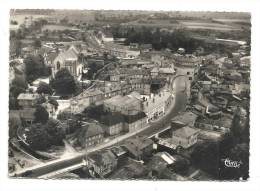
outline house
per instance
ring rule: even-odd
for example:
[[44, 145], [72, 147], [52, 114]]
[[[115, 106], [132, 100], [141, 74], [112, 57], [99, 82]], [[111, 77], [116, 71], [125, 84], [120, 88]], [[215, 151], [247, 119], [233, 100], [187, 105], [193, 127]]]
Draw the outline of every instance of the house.
[[35, 113], [36, 109], [34, 108], [23, 108], [25, 109], [18, 110], [20, 117], [26, 124], [32, 124], [35, 120]]
[[104, 32], [100, 31], [99, 31], [98, 35], [101, 39], [103, 42], [113, 42], [114, 40], [112, 33], [107, 31], [102, 31]]
[[165, 56], [159, 53], [153, 53], [151, 56], [151, 62], [155, 65], [159, 67], [160, 66], [162, 66], [162, 62], [165, 60]]
[[152, 72], [150, 72], [152, 77], [157, 77], [159, 74], [159, 68], [158, 67], [154, 67], [151, 71]]
[[143, 104], [144, 111], [147, 116], [147, 122], [154, 120], [155, 120], [159, 117], [165, 114], [165, 113], [172, 103], [173, 97], [171, 93], [167, 91], [163, 91], [158, 94], [154, 94], [153, 96], [146, 98]]
[[195, 113], [191, 112], [185, 112], [178, 115], [171, 120], [171, 123], [172, 127], [175, 126], [187, 126], [194, 127], [194, 125], [198, 117]]
[[211, 97], [210, 99], [211, 103], [215, 105], [220, 108], [226, 108], [228, 103], [228, 101], [225, 97], [219, 96], [214, 96], [216, 97]]
[[98, 176], [102, 178], [107, 175], [111, 173], [117, 166], [117, 159], [113, 152], [109, 150], [105, 150], [107, 151], [100, 151], [88, 154], [86, 158], [86, 165], [92, 174], [93, 173], [97, 174]]
[[220, 109], [217, 107], [213, 105], [208, 105], [206, 108], [206, 114], [210, 117], [215, 118], [219, 118], [220, 117], [222, 113]]
[[128, 115], [124, 115], [124, 131], [127, 132], [134, 132], [141, 129], [145, 126], [147, 122], [147, 118], [145, 113], [143, 112], [137, 112], [139, 113]]
[[54, 59], [52, 67], [52, 77], [54, 78], [57, 72], [63, 68], [66, 68], [74, 77], [78, 77], [81, 75], [83, 67], [81, 62], [78, 58], [79, 54], [79, 51], [74, 47], [76, 46], [71, 46], [68, 50], [62, 51], [58, 54], [56, 58]]
[[114, 70], [109, 72], [110, 80], [110, 81], [115, 82], [119, 82], [120, 80], [121, 74], [119, 70], [117, 69]]
[[147, 164], [146, 166], [149, 172], [148, 175], [153, 178], [160, 179], [182, 180], [185, 180], [185, 178], [178, 174], [175, 174], [176, 171], [180, 169], [181, 169], [181, 173], [182, 172], [188, 168], [188, 163], [187, 159], [185, 159], [179, 156], [180, 155], [175, 155], [173, 156], [166, 152], [159, 152], [154, 155], [153, 155], [151, 159]]
[[97, 89], [88, 89], [90, 90], [86, 90], [82, 93], [70, 100], [71, 102], [71, 108], [70, 108], [73, 112], [78, 113], [79, 113], [85, 110], [84, 109], [92, 104], [98, 105], [101, 104], [104, 98], [104, 93], [101, 91]]
[[17, 98], [19, 106], [21, 106], [23, 108], [30, 108], [35, 107], [35, 104], [36, 106], [38, 100], [40, 97], [40, 95], [38, 94], [26, 93], [23, 93], [19, 94], [18, 98]]
[[134, 97], [118, 95], [104, 101], [104, 107], [106, 111], [115, 112], [119, 112], [122, 114], [129, 115], [139, 113], [137, 112], [141, 111], [141, 100], [137, 99]]
[[103, 128], [106, 134], [112, 136], [110, 135], [115, 135], [120, 134], [123, 130], [124, 121], [124, 117], [119, 113], [113, 113], [102, 117], [101, 119], [101, 123], [104, 125]]
[[169, 67], [167, 68], [159, 68], [159, 75], [162, 77], [170, 79], [171, 76], [172, 78], [175, 73], [175, 71], [173, 67]]
[[112, 152], [117, 158], [118, 165], [120, 165], [124, 162], [127, 157], [126, 156], [127, 153], [125, 149], [121, 146], [118, 146], [114, 147], [110, 148], [110, 149]]
[[152, 44], [141, 44], [140, 47], [141, 51], [145, 53], [148, 52], [150, 52], [152, 49]]
[[70, 139], [69, 139], [72, 144], [74, 144], [77, 142], [80, 146], [84, 148], [88, 148], [96, 145], [102, 142], [103, 142], [104, 134], [104, 132], [102, 128], [99, 124], [95, 123], [89, 123], [91, 124], [86, 124], [82, 126], [82, 128], [77, 131], [72, 135]]
[[196, 129], [197, 128], [209, 130], [214, 131], [212, 130], [219, 131], [228, 132], [232, 124], [232, 117], [230, 116], [225, 116], [225, 115], [220, 118], [221, 119], [213, 120], [215, 119], [204, 118], [202, 117], [197, 120], [195, 124]]
[[177, 147], [179, 146], [183, 148], [188, 148], [197, 143], [197, 139], [199, 132], [199, 130], [194, 128], [192, 128], [188, 126], [185, 126], [180, 128], [174, 129], [173, 128], [172, 134], [171, 143], [177, 146]]
[[55, 99], [56, 104], [54, 104], [54, 101], [48, 101], [42, 104], [42, 105], [46, 110], [49, 114], [49, 116], [55, 116], [55, 114], [58, 108], [57, 109], [58, 105], [58, 104], [56, 100]]
[[139, 44], [137, 43], [130, 43], [129, 45], [130, 49], [138, 49], [139, 48]]
[[135, 138], [127, 141], [125, 145], [123, 146], [128, 152], [129, 156], [137, 160], [142, 160], [146, 158], [147, 157], [151, 156], [153, 148], [153, 141], [151, 139]]
[[145, 166], [141, 163], [128, 157], [126, 158], [126, 162], [124, 162], [123, 166], [118, 169], [117, 169], [113, 172], [109, 178], [114, 179], [124, 179], [122, 180], [131, 179], [142, 178], [145, 176], [146, 172]]
[[51, 52], [47, 54], [45, 54], [43, 55], [45, 62], [46, 66], [48, 66], [52, 67], [54, 65], [54, 61], [55, 59], [59, 54], [59, 53], [55, 51], [56, 52]]

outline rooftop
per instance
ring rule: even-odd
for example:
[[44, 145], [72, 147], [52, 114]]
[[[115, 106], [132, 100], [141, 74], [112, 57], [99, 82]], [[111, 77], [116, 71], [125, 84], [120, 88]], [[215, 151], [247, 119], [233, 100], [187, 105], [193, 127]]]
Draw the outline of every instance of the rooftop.
[[107, 150], [105, 151], [100, 151], [93, 153], [89, 154], [87, 157], [93, 160], [97, 165], [102, 166], [100, 165], [105, 165], [114, 161], [115, 159], [116, 161], [116, 156], [111, 152], [113, 151]]
[[26, 93], [23, 93], [19, 94], [19, 95], [17, 99], [20, 100], [34, 100], [39, 98], [40, 97], [39, 94]]
[[124, 145], [127, 150], [133, 154], [133, 155], [138, 156], [142, 154], [142, 150], [147, 147], [153, 144], [153, 141], [150, 139], [134, 138], [135, 139], [131, 139], [127, 141], [125, 145]]
[[198, 116], [192, 112], [185, 112], [173, 118], [172, 121], [179, 122], [185, 125], [189, 125], [187, 124], [195, 122]]
[[119, 95], [115, 96], [111, 98], [104, 101], [105, 104], [114, 105], [114, 106], [128, 108], [130, 110], [135, 108], [136, 107], [140, 108], [138, 107], [141, 105], [141, 101], [134, 97], [130, 96], [124, 96]]
[[[164, 105], [165, 101], [168, 100], [171, 95], [171, 93], [167, 91], [164, 91], [159, 94], [155, 94], [151, 97], [146, 100], [148, 101], [145, 101], [143, 105], [144, 105], [144, 111], [147, 112], [151, 111], [152, 110], [157, 107]], [[148, 102], [148, 106], [147, 104]]]
[[183, 127], [178, 129], [173, 132], [173, 135], [178, 137], [187, 138], [199, 132], [199, 130], [197, 129], [186, 126]]
[[73, 46], [72, 45], [69, 49], [63, 52], [60, 52], [57, 57], [58, 57], [62, 60], [76, 60], [78, 59], [78, 55], [79, 53], [77, 49]]
[[79, 129], [76, 133], [75, 131], [75, 135], [81, 138], [85, 138], [92, 137], [97, 135], [102, 134], [104, 133], [102, 128], [99, 124], [95, 123], [91, 123], [89, 124], [83, 125], [81, 129]]
[[102, 117], [101, 118], [101, 123], [107, 126], [112, 126], [116, 124], [124, 122], [124, 118], [122, 114], [118, 113], [114, 113], [106, 115]]

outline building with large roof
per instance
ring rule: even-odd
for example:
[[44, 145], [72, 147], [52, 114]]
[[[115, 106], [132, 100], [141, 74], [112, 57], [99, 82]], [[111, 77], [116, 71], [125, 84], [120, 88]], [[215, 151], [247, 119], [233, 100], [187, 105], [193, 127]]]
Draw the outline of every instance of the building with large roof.
[[79, 52], [75, 47], [76, 46], [71, 46], [68, 50], [62, 51], [57, 55], [53, 62], [52, 67], [52, 77], [55, 77], [55, 74], [60, 70], [63, 68], [66, 68], [74, 77], [78, 77], [80, 76], [82, 72], [83, 66], [79, 59], [78, 60]]

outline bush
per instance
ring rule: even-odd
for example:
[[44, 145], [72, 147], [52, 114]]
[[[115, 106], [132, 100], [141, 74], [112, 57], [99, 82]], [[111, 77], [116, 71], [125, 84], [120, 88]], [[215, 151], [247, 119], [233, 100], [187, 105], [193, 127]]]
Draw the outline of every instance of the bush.
[[43, 106], [39, 105], [36, 107], [35, 115], [34, 113], [35, 117], [35, 122], [38, 122], [44, 124], [48, 121], [49, 117], [49, 115], [45, 108]]
[[41, 93], [45, 94], [52, 95], [53, 91], [51, 87], [50, 88], [50, 84], [49, 86], [48, 84], [44, 82], [40, 82], [39, 86], [36, 91], [38, 94], [43, 94]]
[[56, 73], [55, 78], [51, 81], [50, 85], [54, 88], [57, 93], [60, 94], [66, 95], [75, 93], [77, 86], [76, 88], [76, 83], [74, 78], [70, 73], [68, 70], [63, 68], [64, 69], [62, 69]]
[[26, 140], [28, 144], [29, 144], [32, 149], [39, 150], [44, 150], [48, 149], [51, 145], [51, 143], [49, 139], [49, 136], [47, 132], [45, 127], [42, 124], [38, 123], [36, 124], [34, 124], [29, 127], [29, 131], [26, 132]]

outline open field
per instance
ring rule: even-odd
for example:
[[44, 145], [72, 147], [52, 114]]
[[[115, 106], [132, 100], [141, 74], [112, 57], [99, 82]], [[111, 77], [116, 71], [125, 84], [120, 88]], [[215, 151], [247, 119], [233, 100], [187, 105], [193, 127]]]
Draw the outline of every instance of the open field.
[[209, 22], [211, 21], [205, 22], [204, 22], [189, 20], [191, 21], [181, 21], [180, 23], [187, 28], [192, 29], [205, 29], [218, 30], [223, 31], [236, 30], [240, 30], [240, 28], [238, 27], [236, 27], [224, 24]]
[[[142, 20], [133, 21], [131, 22], [125, 23], [122, 25], [129, 26], [134, 26], [139, 27], [137, 26], [156, 27], [162, 27], [175, 29], [178, 28], [197, 29], [204, 29], [211, 30], [226, 31], [237, 30], [241, 30], [241, 26], [239, 25], [233, 25], [229, 24], [234, 21], [228, 21], [229, 23], [221, 23], [221, 21], [209, 20], [202, 20], [196, 19], [192, 20], [173, 20], [175, 19], [169, 20], [162, 20], [158, 19], [154, 20], [146, 20], [142, 19]], [[235, 19], [236, 23], [237, 22], [241, 21], [239, 19]], [[243, 22], [247, 21], [248, 20], [243, 20]]]
[[14, 14], [16, 15], [11, 15], [10, 17], [10, 21], [12, 20], [17, 22], [19, 24], [15, 25], [10, 24], [10, 29], [13, 30], [17, 30], [21, 24], [23, 24], [26, 18], [28, 18], [32, 17], [32, 19], [43, 18], [47, 16], [45, 15], [34, 15], [18, 14]]
[[58, 31], [67, 30], [68, 28], [68, 30], [72, 28], [70, 26], [58, 25], [44, 25], [42, 29], [43, 31], [46, 30], [52, 31], [57, 30]]

